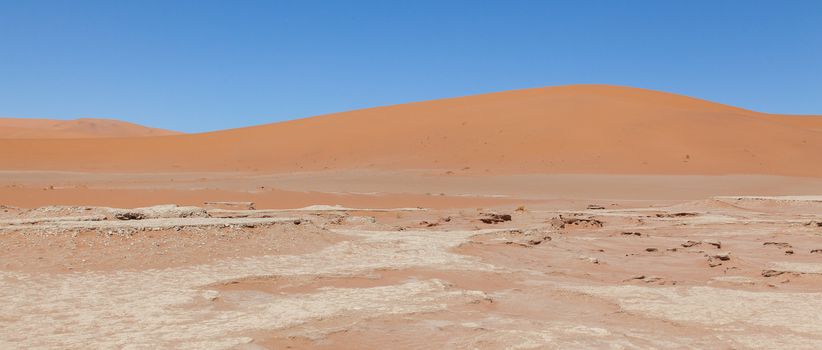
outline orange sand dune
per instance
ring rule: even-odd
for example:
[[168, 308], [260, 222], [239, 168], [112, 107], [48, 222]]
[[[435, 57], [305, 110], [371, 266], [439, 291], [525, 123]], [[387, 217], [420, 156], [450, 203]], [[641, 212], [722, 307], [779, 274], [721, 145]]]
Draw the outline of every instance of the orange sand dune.
[[393, 169], [444, 169], [473, 173], [535, 173], [712, 174], [759, 174], [822, 177], [822, 117], [805, 117], [765, 114], [673, 94], [634, 88], [597, 85], [575, 85], [512, 91], [359, 110], [260, 126], [207, 133], [151, 138], [0, 140], [0, 170], [152, 171], [289, 171], [360, 168]]
[[131, 123], [116, 120], [83, 118], [74, 120], [61, 120], [14, 118], [0, 118], [0, 138], [7, 139], [78, 138], [125, 137], [159, 136], [181, 134], [173, 131], [146, 127]]
[[818, 116], [801, 116], [779, 115], [765, 115], [763, 119], [788, 125], [804, 129], [822, 132], [822, 117]]

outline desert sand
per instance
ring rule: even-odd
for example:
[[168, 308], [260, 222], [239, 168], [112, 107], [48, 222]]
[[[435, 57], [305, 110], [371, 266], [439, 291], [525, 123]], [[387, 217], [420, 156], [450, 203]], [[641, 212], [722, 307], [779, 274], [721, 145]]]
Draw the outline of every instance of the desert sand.
[[822, 197], [725, 197], [661, 206], [652, 202], [567, 202], [524, 207], [423, 210], [408, 208], [374, 210], [337, 207], [312, 207], [294, 210], [215, 209], [167, 206], [132, 209], [81, 207], [5, 208], [0, 219], [1, 337], [1, 348], [200, 348], [267, 349], [300, 348], [356, 349], [384, 347], [418, 349], [598, 348], [813, 349], [822, 341], [822, 300], [821, 225]]
[[705, 349], [817, 349], [822, 342], [822, 138], [822, 117], [765, 114], [672, 94], [625, 87], [584, 85], [521, 90], [360, 110], [260, 126], [198, 134], [103, 138], [50, 136], [47, 128], [28, 138], [0, 137], [0, 348], [53, 349], [301, 349], [586, 349], [700, 348]]
[[207, 133], [154, 138], [79, 139], [71, 140], [0, 140], [0, 162], [5, 170], [60, 170], [104, 172], [169, 172], [192, 171], [283, 172], [337, 169], [441, 169], [454, 171], [524, 173], [691, 174], [753, 174], [815, 177], [822, 174], [822, 139], [819, 135], [820, 117], [806, 117], [810, 122], [797, 122], [798, 117], [763, 114], [683, 96], [634, 88], [594, 85], [577, 85], [513, 91], [360, 110], [253, 127]]
[[182, 133], [173, 131], [147, 127], [117, 120], [86, 118], [71, 120], [32, 119], [27, 118], [0, 118], [0, 139], [43, 139], [88, 138], [123, 137], [135, 137], [177, 135]]

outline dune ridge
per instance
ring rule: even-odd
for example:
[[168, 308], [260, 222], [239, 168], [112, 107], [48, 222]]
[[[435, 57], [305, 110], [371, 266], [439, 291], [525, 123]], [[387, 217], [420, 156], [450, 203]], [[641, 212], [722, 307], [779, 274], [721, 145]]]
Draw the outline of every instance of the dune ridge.
[[84, 118], [69, 120], [35, 119], [30, 118], [0, 118], [0, 139], [43, 139], [96, 138], [119, 137], [139, 137], [156, 136], [177, 135], [182, 133], [174, 131], [148, 127], [123, 121], [108, 119]]
[[636, 88], [601, 85], [572, 85], [510, 91], [365, 109], [258, 126], [205, 133], [152, 138], [0, 140], [0, 163], [4, 170], [51, 170], [136, 172], [159, 171], [304, 171], [336, 169], [444, 169], [467, 172], [487, 173], [720, 174], [756, 174], [822, 177], [822, 117], [766, 114], [679, 95]]

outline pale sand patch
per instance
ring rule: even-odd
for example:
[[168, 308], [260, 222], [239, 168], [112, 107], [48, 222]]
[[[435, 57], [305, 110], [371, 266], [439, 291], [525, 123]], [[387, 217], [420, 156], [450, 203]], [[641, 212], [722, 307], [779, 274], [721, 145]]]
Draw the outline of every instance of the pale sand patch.
[[808, 263], [788, 262], [782, 261], [784, 262], [774, 262], [769, 265], [774, 270], [778, 271], [791, 272], [801, 273], [816, 274], [822, 274], [822, 264], [818, 263]]
[[[745, 347], [758, 348], [769, 348], [789, 342], [792, 348], [813, 348], [812, 343], [822, 341], [822, 315], [817, 311], [822, 309], [822, 293], [755, 292], [699, 286], [695, 287], [588, 286], [577, 286], [570, 289], [605, 298], [614, 300], [626, 311], [637, 312], [653, 317], [671, 321], [697, 323], [710, 326], [719, 336], [728, 338], [745, 343]], [[760, 326], [768, 336], [761, 336], [758, 343], [749, 341], [750, 329]]]
[[285, 218], [204, 218], [172, 218], [114, 221], [104, 221], [85, 218], [79, 218], [60, 220], [5, 220], [0, 223], [0, 231], [27, 230], [33, 230], [57, 232], [86, 229], [108, 230], [129, 229], [139, 230], [152, 229], [167, 229], [177, 227], [207, 227], [237, 225], [262, 225], [293, 222], [301, 219], [297, 217]]
[[806, 195], [804, 196], [718, 196], [713, 198], [720, 199], [745, 200], [752, 200], [775, 201], [789, 201], [812, 202], [822, 202], [822, 195]]
[[267, 296], [244, 310], [218, 311], [207, 308], [194, 309], [183, 307], [218, 295], [203, 292], [202, 287], [223, 280], [262, 275], [339, 275], [359, 273], [381, 268], [406, 268], [414, 266], [448, 266], [452, 269], [493, 269], [475, 259], [448, 252], [447, 248], [455, 246], [474, 234], [491, 232], [495, 230], [435, 232], [377, 232], [344, 230], [337, 233], [360, 236], [362, 240], [342, 242], [313, 254], [289, 256], [267, 256], [223, 261], [218, 263], [188, 267], [134, 272], [82, 273], [59, 275], [0, 272], [0, 312], [3, 316], [0, 329], [1, 347], [20, 346], [28, 348], [155, 348], [168, 347], [214, 349], [240, 344], [247, 340], [231, 336], [240, 331], [277, 328], [342, 312], [369, 313], [401, 313], [440, 309], [451, 303], [463, 303], [482, 298], [481, 293], [451, 290], [435, 280], [410, 282], [399, 285], [360, 289], [327, 289], [315, 295], [284, 297]]

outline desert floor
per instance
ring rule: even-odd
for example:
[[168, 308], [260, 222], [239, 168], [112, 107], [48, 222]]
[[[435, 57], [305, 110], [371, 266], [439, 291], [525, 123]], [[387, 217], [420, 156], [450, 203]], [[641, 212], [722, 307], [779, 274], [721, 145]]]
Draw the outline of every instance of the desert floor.
[[482, 174], [454, 171], [370, 171], [362, 170], [290, 174], [220, 173], [134, 173], [0, 172], [0, 348], [109, 349], [266, 349], [299, 348], [356, 349], [370, 348], [457, 349], [599, 348], [819, 349], [822, 339], [822, 195], [822, 179], [767, 176], [545, 175]]

